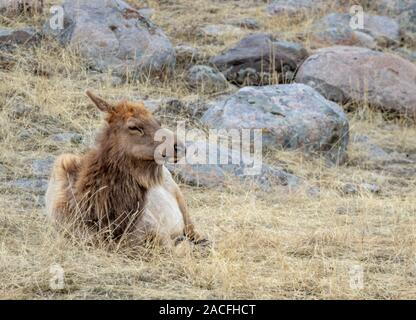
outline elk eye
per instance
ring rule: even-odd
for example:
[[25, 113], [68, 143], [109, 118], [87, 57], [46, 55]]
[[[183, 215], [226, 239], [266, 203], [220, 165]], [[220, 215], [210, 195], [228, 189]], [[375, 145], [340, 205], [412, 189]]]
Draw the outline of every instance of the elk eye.
[[129, 130], [132, 132], [137, 133], [141, 136], [145, 135], [144, 134], [144, 130], [142, 128], [135, 126], [131, 126], [133, 127], [129, 127]]

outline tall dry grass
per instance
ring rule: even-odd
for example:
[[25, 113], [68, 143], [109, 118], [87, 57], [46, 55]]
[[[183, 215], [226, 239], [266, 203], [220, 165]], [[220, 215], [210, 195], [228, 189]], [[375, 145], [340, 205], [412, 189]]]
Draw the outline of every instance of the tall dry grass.
[[[126, 97], [131, 99], [172, 97], [186, 100], [213, 98], [192, 92], [186, 87], [181, 66], [172, 78], [162, 80], [134, 81], [113, 88], [111, 75], [98, 75], [88, 70], [76, 52], [52, 42], [43, 42], [40, 47], [15, 52], [13, 58], [15, 63], [11, 70], [0, 70], [0, 248], [0, 298], [49, 299], [76, 299], [223, 298], [368, 299], [414, 298], [416, 293], [416, 176], [415, 166], [404, 163], [381, 163], [372, 161], [356, 142], [351, 142], [348, 162], [342, 166], [329, 166], [321, 159], [306, 158], [298, 152], [270, 151], [266, 158], [270, 163], [281, 165], [307, 181], [303, 187], [289, 194], [285, 188], [277, 186], [268, 192], [229, 177], [224, 187], [211, 189], [182, 186], [198, 229], [209, 235], [214, 244], [209, 254], [194, 252], [178, 255], [156, 248], [135, 254], [127, 249], [114, 250], [93, 246], [85, 239], [67, 237], [49, 224], [37, 195], [7, 186], [9, 180], [32, 177], [29, 160], [67, 152], [82, 153], [92, 141], [101, 120], [82, 93], [88, 87], [111, 99]], [[194, 31], [205, 24], [218, 24], [235, 17], [253, 17], [262, 23], [261, 31], [277, 33], [285, 39], [298, 41], [316, 17], [312, 16], [301, 21], [277, 20], [266, 16], [263, 2], [181, 1], [147, 1], [155, 11], [154, 20], [163, 28], [175, 44], [186, 42], [197, 47], [208, 56], [218, 53], [253, 31], [245, 30], [239, 35], [224, 35], [215, 40], [198, 37]], [[365, 134], [384, 149], [407, 154], [415, 159], [416, 127], [397, 120], [385, 120], [382, 115], [367, 108], [359, 108], [349, 115], [352, 135]], [[87, 142], [80, 145], [58, 143], [48, 138], [52, 134], [69, 131], [81, 133]], [[65, 270], [65, 288], [60, 291], [51, 290], [49, 283], [51, 278], [50, 267], [57, 263]], [[346, 195], [342, 190], [346, 183], [359, 184], [376, 183], [381, 191], [377, 194], [360, 189], [356, 195]], [[1, 25], [13, 27], [34, 24], [40, 27], [43, 17], [20, 17], [15, 20], [1, 18]], [[364, 286], [361, 290], [350, 287], [350, 269], [358, 265], [364, 269]], [[35, 108], [28, 116], [17, 119], [10, 115], [19, 102]], [[143, 1], [129, 1], [137, 5], [144, 5]], [[308, 38], [301, 40], [309, 47]]]

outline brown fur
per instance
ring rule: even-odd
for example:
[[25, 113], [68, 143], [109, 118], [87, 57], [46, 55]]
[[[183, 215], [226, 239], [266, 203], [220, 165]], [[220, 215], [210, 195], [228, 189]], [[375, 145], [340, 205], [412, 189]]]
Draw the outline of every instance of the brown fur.
[[[153, 133], [160, 129], [160, 125], [143, 105], [123, 101], [114, 106], [108, 104], [89, 93], [88, 94], [101, 110], [106, 112], [106, 123], [96, 141], [96, 148], [92, 149], [83, 158], [76, 158], [69, 156], [61, 157], [59, 165], [69, 178], [62, 198], [59, 210], [63, 219], [70, 218], [77, 212], [81, 215], [82, 220], [90, 227], [97, 230], [104, 231], [113, 238], [118, 239], [123, 234], [130, 231], [142, 213], [146, 203], [146, 194], [148, 189], [162, 183], [163, 179], [162, 165], [158, 164], [149, 157], [157, 145], [153, 140]], [[125, 126], [128, 121], [138, 122], [147, 134], [141, 139], [139, 148], [147, 148], [144, 158], [128, 152], [127, 147], [137, 147], [127, 140], [137, 138], [128, 134], [119, 134], [126, 130]]]
[[[169, 130], [161, 128], [159, 123], [142, 103], [133, 103], [125, 101], [113, 105], [87, 91], [87, 94], [98, 108], [106, 114], [105, 123], [96, 140], [96, 146], [83, 156], [67, 154], [62, 155], [56, 160], [46, 196], [46, 203], [48, 214], [53, 220], [61, 222], [70, 222], [76, 225], [81, 224], [109, 239], [119, 239], [126, 234], [134, 233], [137, 240], [148, 232], [151, 237], [161, 236], [166, 244], [177, 237], [185, 236], [193, 242], [207, 244], [208, 242], [196, 233], [187, 209], [185, 200], [178, 186], [173, 180], [169, 172], [157, 159], [176, 159], [181, 155], [179, 150], [185, 147]], [[163, 129], [164, 136], [174, 143], [175, 147], [170, 150], [158, 150], [161, 142], [155, 140], [155, 133]], [[149, 193], [151, 201], [147, 204]]]

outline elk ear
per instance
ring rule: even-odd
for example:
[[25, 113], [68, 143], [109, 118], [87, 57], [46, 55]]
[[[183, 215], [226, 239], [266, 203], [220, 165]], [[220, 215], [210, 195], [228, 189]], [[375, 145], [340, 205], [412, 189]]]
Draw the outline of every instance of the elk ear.
[[113, 106], [109, 103], [98, 96], [94, 95], [91, 91], [87, 90], [85, 93], [94, 103], [102, 112], [111, 112], [113, 108]]

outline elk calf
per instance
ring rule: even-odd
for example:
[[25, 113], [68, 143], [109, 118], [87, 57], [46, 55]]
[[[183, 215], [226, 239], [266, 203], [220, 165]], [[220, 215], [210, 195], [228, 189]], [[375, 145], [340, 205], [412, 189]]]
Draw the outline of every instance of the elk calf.
[[[87, 95], [106, 116], [104, 125], [96, 140], [96, 145], [83, 156], [65, 154], [58, 157], [53, 168], [46, 196], [47, 215], [56, 222], [80, 222], [90, 230], [104, 234], [107, 239], [120, 240], [125, 234], [141, 242], [150, 237], [159, 239], [163, 244], [170, 245], [184, 236], [196, 243], [207, 242], [197, 234], [188, 213], [184, 198], [179, 188], [161, 161], [167, 159], [177, 160], [179, 152], [184, 146], [171, 131], [161, 128], [160, 124], [142, 104], [123, 101], [113, 105], [88, 91]], [[154, 140], [156, 132], [163, 130], [163, 135], [175, 144], [173, 148], [168, 148], [158, 151], [161, 142]]]

